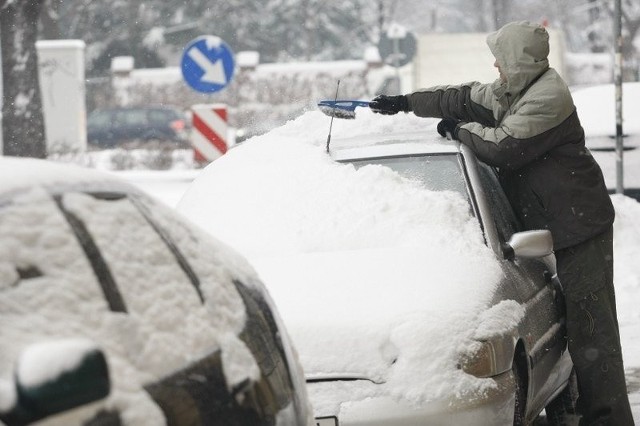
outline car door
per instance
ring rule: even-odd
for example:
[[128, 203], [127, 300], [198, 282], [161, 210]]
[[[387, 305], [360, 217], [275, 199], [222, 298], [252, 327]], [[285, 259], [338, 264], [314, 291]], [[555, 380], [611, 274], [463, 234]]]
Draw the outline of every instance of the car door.
[[[541, 261], [533, 259], [518, 259], [514, 261], [502, 260], [503, 269], [520, 300], [526, 308], [523, 330], [531, 369], [529, 384], [529, 395], [533, 397], [532, 405], [542, 404], [546, 393], [545, 387], [555, 388], [549, 381], [551, 372], [555, 368], [566, 346], [565, 333], [564, 305], [552, 278], [550, 268]], [[523, 231], [501, 187], [495, 171], [487, 165], [479, 163], [479, 175], [492, 214], [500, 244], [505, 244], [514, 232]]]

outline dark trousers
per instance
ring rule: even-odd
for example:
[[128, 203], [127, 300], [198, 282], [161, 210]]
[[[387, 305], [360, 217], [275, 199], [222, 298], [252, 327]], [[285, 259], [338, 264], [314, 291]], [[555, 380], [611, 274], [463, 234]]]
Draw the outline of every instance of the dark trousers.
[[568, 348], [573, 361], [577, 376], [579, 392], [578, 408], [582, 417], [580, 425], [601, 425], [624, 426], [634, 424], [627, 394], [617, 318], [613, 280], [613, 228], [606, 232], [580, 244], [556, 252], [558, 275], [563, 287], [566, 301]]

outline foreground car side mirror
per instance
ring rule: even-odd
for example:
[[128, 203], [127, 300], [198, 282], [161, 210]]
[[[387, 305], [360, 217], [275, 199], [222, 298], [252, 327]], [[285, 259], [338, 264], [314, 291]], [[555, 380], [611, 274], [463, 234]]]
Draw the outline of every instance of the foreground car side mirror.
[[75, 340], [62, 340], [31, 345], [25, 349], [19, 358], [15, 372], [15, 392], [8, 396], [13, 401], [0, 401], [0, 421], [10, 424], [22, 425], [105, 398], [110, 393], [110, 383], [106, 359], [102, 351], [91, 341], [74, 339]]
[[550, 231], [546, 230], [533, 230], [529, 231], [519, 232], [512, 235], [508, 242], [502, 245], [502, 250], [504, 258], [508, 260], [514, 260], [516, 257], [540, 259], [553, 254], [553, 239]]

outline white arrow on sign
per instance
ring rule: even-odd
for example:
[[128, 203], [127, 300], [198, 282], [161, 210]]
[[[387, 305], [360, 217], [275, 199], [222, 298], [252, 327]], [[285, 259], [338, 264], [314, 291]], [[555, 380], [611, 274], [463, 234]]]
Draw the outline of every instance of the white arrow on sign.
[[201, 79], [201, 80], [209, 83], [223, 85], [227, 83], [226, 74], [221, 60], [212, 63], [204, 54], [201, 50], [195, 46], [189, 49], [188, 56], [205, 72]]

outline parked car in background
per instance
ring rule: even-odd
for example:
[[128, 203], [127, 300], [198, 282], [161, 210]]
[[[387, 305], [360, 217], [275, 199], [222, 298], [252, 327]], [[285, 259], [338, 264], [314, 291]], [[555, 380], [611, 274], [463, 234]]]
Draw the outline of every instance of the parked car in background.
[[94, 110], [89, 114], [87, 122], [87, 139], [90, 146], [101, 149], [119, 147], [127, 148], [160, 147], [185, 148], [189, 146], [189, 137], [190, 125], [186, 115], [178, 108], [166, 106], [142, 106], [138, 107], [126, 107]]
[[[612, 193], [616, 191], [617, 181], [615, 88], [613, 84], [605, 84], [573, 90], [572, 94], [583, 127], [585, 131], [586, 145], [602, 169], [608, 189]], [[640, 119], [640, 82], [623, 83], [623, 102], [622, 106], [623, 122], [623, 185], [625, 194], [640, 201]]]
[[364, 109], [355, 120], [335, 121], [329, 155], [325, 151], [327, 117], [313, 111], [267, 134], [251, 139], [208, 166], [188, 189], [177, 209], [248, 256], [276, 301], [301, 357], [318, 426], [376, 425], [529, 425], [545, 408], [550, 419], [565, 416], [575, 396], [571, 360], [566, 349], [564, 304], [555, 272], [551, 234], [546, 230], [524, 231], [514, 215], [493, 168], [481, 163], [467, 147], [439, 137], [434, 129], [437, 121], [403, 115], [381, 118]]
[[77, 167], [39, 160], [0, 158], [0, 424], [23, 425], [38, 421], [38, 425], [305, 425], [311, 421], [303, 376], [288, 335], [267, 292], [248, 263], [238, 254], [129, 185], [109, 175]]

